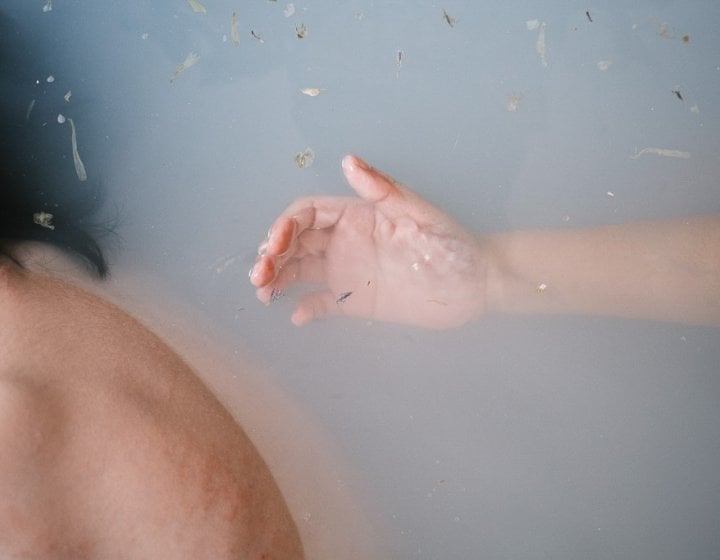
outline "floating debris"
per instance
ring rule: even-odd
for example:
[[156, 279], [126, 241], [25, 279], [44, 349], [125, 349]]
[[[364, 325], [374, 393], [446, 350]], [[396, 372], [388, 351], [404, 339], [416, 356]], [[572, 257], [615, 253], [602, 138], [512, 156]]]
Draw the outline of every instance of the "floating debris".
[[297, 37], [298, 39], [302, 39], [306, 37], [307, 33], [307, 26], [303, 23], [301, 23], [295, 26]]
[[526, 27], [528, 31], [531, 31], [536, 29], [540, 27], [540, 21], [537, 19], [532, 19], [534, 20], [530, 20], [526, 21]]
[[240, 44], [239, 25], [236, 12], [232, 12], [231, 17], [231, 33], [230, 33], [232, 44], [237, 47]]
[[149, 37], [149, 33], [145, 32], [143, 34], [142, 32], [141, 39], [143, 40], [147, 40]]
[[199, 2], [196, 0], [187, 0], [188, 3], [194, 12], [199, 13], [206, 14], [207, 12], [206, 8]]
[[519, 104], [522, 99], [522, 94], [512, 94], [508, 99], [506, 106], [508, 112], [518, 112]]
[[339, 305], [346, 301], [353, 293], [352, 291], [348, 291], [340, 294], [336, 301], [336, 304]]
[[26, 114], [25, 117], [26, 121], [29, 121], [30, 116], [36, 102], [36, 101], [37, 100], [33, 99], [29, 102], [29, 104], [26, 110]]
[[252, 37], [260, 43], [264, 43], [264, 41], [259, 35], [254, 32], [254, 30], [251, 30], [251, 33]]
[[71, 97], [72, 93], [69, 89], [63, 97], [65, 101], [65, 102], [69, 102]]
[[59, 113], [57, 117], [57, 121], [59, 124], [63, 124], [66, 122], [66, 118], [64, 115], [60, 114]]
[[539, 56], [540, 62], [542, 66], [547, 67], [546, 49], [545, 34], [545, 29], [546, 25], [544, 21], [540, 24], [536, 46], [536, 50]]
[[42, 9], [43, 12], [48, 12], [52, 11], [52, 0], [47, 0]]
[[697, 114], [698, 113], [700, 112], [699, 106], [696, 104], [691, 107], [690, 106], [690, 111]]
[[284, 16], [287, 18], [291, 17], [295, 12], [295, 7], [293, 3], [290, 3], [286, 5], [286, 7], [283, 12]]
[[48, 83], [52, 83], [56, 80], [55, 79], [53, 75], [49, 75], [46, 79], [46, 82]]
[[597, 68], [602, 71], [607, 71], [612, 64], [612, 60], [602, 60], [597, 62]]
[[323, 90], [319, 88], [301, 88], [300, 91], [302, 93], [309, 96], [314, 97], [318, 96]]
[[589, 11], [586, 11], [585, 13], [589, 22], [592, 23], [593, 21], [593, 20]]
[[688, 159], [691, 157], [689, 152], [685, 151], [678, 150], [653, 147], [647, 147], [642, 149], [634, 155], [629, 157], [632, 159], [637, 159], [643, 155], [648, 154], [653, 154], [666, 157], [671, 157], [675, 158]]
[[173, 75], [170, 80], [172, 82], [182, 73], [190, 67], [194, 65], [197, 61], [199, 57], [197, 53], [191, 51], [187, 56], [185, 60], [177, 67]]
[[294, 159], [297, 166], [301, 169], [308, 167], [314, 162], [315, 155], [311, 148], [308, 147], [303, 151], [295, 155]]
[[608, 197], [613, 198], [615, 197], [615, 193], [611, 191], [607, 191], [606, 193]]
[[666, 22], [661, 22], [657, 20], [653, 20], [655, 24], [658, 28], [658, 36], [665, 38], [673, 38], [673, 33], [671, 26]]
[[396, 78], [399, 78], [399, 73], [403, 63], [404, 59], [404, 53], [401, 49], [397, 51], [396, 60]]
[[53, 214], [41, 211], [33, 214], [33, 222], [38, 225], [39, 225], [48, 229], [54, 230], [55, 226], [52, 224]]
[[685, 34], [681, 39], [681, 40], [683, 44], [687, 44], [690, 42], [690, 38], [689, 35]]
[[547, 285], [545, 283], [541, 283], [536, 286], [535, 290], [538, 294], [542, 293], [547, 289]]
[[274, 302], [282, 298], [284, 294], [284, 292], [283, 291], [279, 289], [273, 288], [271, 292], [271, 296], [270, 301]]
[[684, 101], [684, 99], [679, 89], [675, 90], [672, 90], [672, 92], [680, 101]]
[[457, 22], [457, 20], [449, 15], [445, 9], [443, 9], [443, 17], [450, 27], [454, 27]]
[[77, 176], [80, 181], [84, 181], [87, 180], [87, 176], [85, 168], [83, 163], [79, 155], [77, 144], [76, 129], [72, 118], [68, 118], [67, 120], [70, 124], [71, 128], [72, 151], [74, 164]]

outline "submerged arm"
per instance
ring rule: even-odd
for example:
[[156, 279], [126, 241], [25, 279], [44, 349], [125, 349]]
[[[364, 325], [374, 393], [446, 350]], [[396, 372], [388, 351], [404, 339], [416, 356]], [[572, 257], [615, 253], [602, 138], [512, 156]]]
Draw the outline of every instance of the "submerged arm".
[[513, 314], [579, 314], [645, 318], [695, 324], [720, 325], [720, 216], [700, 216], [685, 219], [643, 222], [586, 229], [557, 231], [521, 231], [490, 236], [483, 245], [489, 242], [494, 258], [488, 274], [488, 311]]

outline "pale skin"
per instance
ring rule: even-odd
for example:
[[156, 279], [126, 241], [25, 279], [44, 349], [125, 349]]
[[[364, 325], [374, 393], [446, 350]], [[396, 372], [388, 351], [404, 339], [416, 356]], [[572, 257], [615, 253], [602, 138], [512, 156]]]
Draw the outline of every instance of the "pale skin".
[[328, 315], [345, 315], [433, 328], [456, 327], [489, 314], [553, 314], [610, 316], [720, 326], [720, 216], [701, 216], [581, 229], [525, 231], [491, 234], [474, 233], [406, 187], [354, 156], [345, 156], [342, 171], [357, 197], [312, 197], [295, 200], [273, 223], [267, 239], [261, 244], [250, 278], [259, 299], [267, 303], [297, 282], [316, 286], [300, 298], [290, 319], [298, 326]]
[[271, 472], [240, 426], [187, 365], [165, 343], [122, 310], [58, 278], [27, 268], [0, 254], [0, 532], [0, 557], [12, 559], [154, 559], [158, 558], [277, 559], [302, 559], [303, 552], [297, 529]]

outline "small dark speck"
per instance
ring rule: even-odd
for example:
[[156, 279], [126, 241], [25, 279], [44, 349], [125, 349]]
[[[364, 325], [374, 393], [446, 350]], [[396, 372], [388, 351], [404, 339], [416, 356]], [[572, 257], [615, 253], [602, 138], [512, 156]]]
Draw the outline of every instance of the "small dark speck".
[[349, 292], [344, 292], [340, 294], [336, 301], [336, 304], [341, 304], [351, 296], [353, 292], [351, 291], [347, 291]]
[[592, 23], [593, 21], [593, 20], [589, 11], [585, 11], [588, 21]]
[[688, 44], [690, 42], [690, 38], [689, 35], [685, 35], [682, 37], [682, 41], [684, 44]]
[[678, 90], [672, 90], [672, 92], [679, 100], [683, 101], [684, 99], [680, 91]]

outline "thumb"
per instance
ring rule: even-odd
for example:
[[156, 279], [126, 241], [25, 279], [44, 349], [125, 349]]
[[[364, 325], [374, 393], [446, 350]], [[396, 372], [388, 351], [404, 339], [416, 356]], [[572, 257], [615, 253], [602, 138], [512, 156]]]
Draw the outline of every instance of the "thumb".
[[390, 219], [405, 216], [421, 221], [426, 220], [435, 213], [435, 208], [413, 191], [399, 184], [387, 175], [370, 166], [356, 155], [346, 155], [342, 161], [342, 166], [346, 179], [350, 185], [362, 199], [379, 207]]
[[368, 202], [375, 203], [380, 202], [393, 195], [396, 188], [395, 182], [389, 177], [372, 168], [368, 164], [358, 157], [353, 155], [346, 155], [342, 161], [342, 167], [347, 181], [360, 197]]

